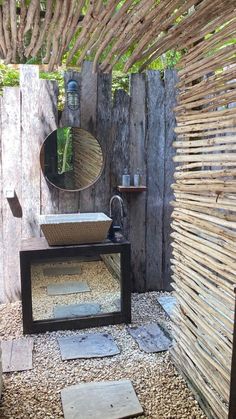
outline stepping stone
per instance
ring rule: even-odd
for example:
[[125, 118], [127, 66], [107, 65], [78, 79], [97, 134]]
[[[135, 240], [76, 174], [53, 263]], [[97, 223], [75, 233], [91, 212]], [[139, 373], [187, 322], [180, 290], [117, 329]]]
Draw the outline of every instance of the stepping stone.
[[149, 324], [144, 326], [128, 328], [128, 331], [138, 344], [140, 349], [147, 353], [152, 353], [166, 351], [170, 348], [171, 344], [171, 339], [164, 330], [159, 325], [155, 324]]
[[25, 339], [20, 339], [5, 341], [1, 341], [2, 355], [2, 368], [3, 372], [10, 372], [23, 371], [32, 369], [32, 360], [33, 342], [33, 338], [27, 338]]
[[166, 295], [164, 295], [157, 298], [158, 303], [159, 303], [167, 314], [171, 317], [173, 313], [173, 311], [176, 305], [177, 305], [177, 301], [175, 297], [171, 295], [170, 296]]
[[91, 316], [96, 314], [100, 312], [101, 311], [101, 307], [99, 304], [95, 303], [80, 303], [82, 304], [64, 305], [59, 305], [55, 306], [53, 311], [54, 313], [54, 318], [63, 318], [80, 317]]
[[69, 267], [51, 266], [53, 267], [44, 268], [43, 271], [44, 276], [56, 276], [73, 275], [77, 275], [81, 274], [81, 268], [79, 267]]
[[66, 283], [53, 284], [49, 284], [47, 287], [47, 293], [49, 296], [62, 295], [74, 294], [76, 293], [89, 292], [90, 290], [87, 283], [85, 282], [64, 282]]
[[122, 380], [118, 381], [107, 381], [101, 382], [83, 383], [63, 389], [61, 394], [64, 416], [65, 419], [117, 419], [128, 418], [141, 415], [143, 410], [136, 395], [133, 387], [131, 381], [127, 380]]
[[120, 351], [111, 335], [103, 333], [91, 333], [89, 334], [82, 334], [75, 336], [62, 338], [58, 338], [58, 341], [62, 358], [62, 360], [66, 360], [83, 358], [87, 358], [104, 357], [116, 355], [120, 353]]

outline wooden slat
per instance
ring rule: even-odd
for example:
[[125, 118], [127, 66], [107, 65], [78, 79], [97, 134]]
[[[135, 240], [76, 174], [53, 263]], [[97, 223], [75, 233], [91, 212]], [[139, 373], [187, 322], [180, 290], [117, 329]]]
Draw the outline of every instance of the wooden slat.
[[[3, 213], [1, 209], [0, 214], [0, 302], [1, 304], [5, 300], [4, 281], [3, 268], [4, 264], [3, 255]], [[2, 170], [2, 97], [0, 97], [0, 200], [1, 208], [2, 208], [4, 196], [3, 198], [3, 191]], [[1, 12], [0, 10], [0, 14], [1, 16]]]
[[[97, 112], [97, 74], [93, 74], [92, 70], [93, 62], [84, 62], [82, 69], [81, 76], [81, 128], [85, 129], [95, 136], [96, 136]], [[87, 212], [94, 211], [95, 205], [95, 190], [93, 186], [90, 186], [87, 190], [80, 192], [80, 212]]]
[[[137, 169], [141, 170], [142, 178], [142, 182], [146, 184], [146, 137], [146, 103], [145, 74], [132, 74], [131, 77], [130, 91], [131, 95], [130, 116], [130, 170], [132, 174], [136, 173]], [[144, 291], [146, 287], [146, 278], [145, 274], [146, 268], [146, 237], [145, 233], [146, 227], [146, 209], [145, 194], [137, 194], [130, 199], [130, 238], [132, 245], [132, 255], [131, 259], [132, 273], [132, 279], [135, 290]]]
[[[80, 99], [81, 93], [81, 77], [80, 73], [72, 70], [68, 70], [64, 75], [65, 97], [65, 103], [60, 122], [60, 127], [80, 127], [81, 117], [81, 103]], [[78, 212], [79, 206], [79, 202], [80, 194], [77, 192], [73, 192], [59, 191], [59, 212], [64, 213], [74, 213]], [[67, 105], [67, 96], [66, 94], [67, 84], [69, 80], [73, 80], [77, 81], [78, 85], [79, 105], [78, 109], [74, 111], [69, 109]]]
[[[21, 176], [22, 169], [21, 148], [21, 131], [20, 120], [21, 116], [20, 105], [20, 92], [19, 88], [5, 88], [2, 103], [2, 178], [3, 194], [2, 198], [3, 236], [3, 275], [5, 286], [5, 300], [10, 302], [20, 298], [20, 280], [19, 257], [19, 253], [21, 237], [22, 215], [22, 205]], [[14, 198], [8, 199], [6, 197], [7, 190], [14, 190]], [[29, 184], [29, 178], [26, 183]]]
[[111, 137], [111, 125], [112, 103], [112, 95], [111, 91], [112, 77], [111, 73], [109, 74], [104, 74], [99, 71], [97, 82], [97, 111], [96, 134], [98, 140], [102, 148], [103, 153], [103, 157], [105, 161], [104, 169], [102, 174], [100, 178], [96, 183], [95, 188], [94, 207], [95, 211], [102, 211], [108, 214], [109, 212], [109, 208], [110, 192], [111, 188], [110, 183], [110, 164], [111, 154], [113, 152], [111, 145], [112, 144]]
[[26, 238], [39, 236], [40, 232], [38, 221], [38, 217], [40, 213], [40, 187], [41, 183], [39, 155], [40, 151], [40, 146], [42, 139], [39, 130], [39, 71], [37, 66], [30, 66], [24, 65], [21, 67], [20, 78], [21, 100], [22, 128], [22, 206], [24, 209], [24, 216], [22, 222], [22, 238]]
[[147, 116], [148, 120], [147, 135], [147, 189], [146, 237], [146, 290], [164, 289], [163, 279], [163, 221], [164, 213], [163, 202], [164, 198], [165, 168], [165, 143], [166, 139], [165, 122], [165, 86], [161, 78], [160, 74], [155, 71], [147, 71]]
[[176, 71], [166, 70], [164, 79], [165, 81], [165, 134], [166, 138], [165, 143], [165, 161], [164, 170], [165, 176], [164, 191], [163, 206], [164, 204], [163, 219], [163, 279], [164, 283], [163, 290], [171, 290], [171, 284], [170, 286], [171, 278], [170, 279], [171, 272], [170, 261], [172, 253], [171, 246], [171, 217], [172, 209], [170, 202], [173, 198], [173, 192], [171, 189], [171, 185], [173, 180], [175, 167], [173, 163], [173, 157], [175, 153], [172, 145], [175, 140], [175, 136], [174, 129], [176, 125], [175, 116], [173, 109], [176, 103], [176, 91], [175, 86], [177, 82], [177, 76]]
[[[130, 140], [129, 136], [130, 132], [130, 96], [122, 89], [115, 91], [112, 112], [111, 144], [110, 153], [110, 166], [111, 188], [111, 196], [117, 193], [116, 186], [122, 183], [122, 176], [126, 168], [130, 174]], [[123, 194], [122, 198], [124, 202], [125, 213], [123, 229], [125, 237], [128, 239], [130, 238], [130, 215], [129, 206], [131, 197], [127, 194]], [[119, 218], [120, 216], [114, 203], [112, 210], [116, 222], [119, 222]], [[118, 157], [122, 155], [122, 159]]]
[[[46, 137], [53, 131], [57, 129], [58, 123], [57, 107], [58, 91], [57, 83], [52, 81], [46, 80], [41, 80], [39, 85], [40, 93], [40, 98], [39, 117], [40, 123], [39, 130], [39, 134], [41, 138], [41, 145]], [[58, 189], [53, 186], [47, 182], [41, 170], [41, 208], [40, 213], [43, 214], [57, 213], [59, 209], [59, 194]]]

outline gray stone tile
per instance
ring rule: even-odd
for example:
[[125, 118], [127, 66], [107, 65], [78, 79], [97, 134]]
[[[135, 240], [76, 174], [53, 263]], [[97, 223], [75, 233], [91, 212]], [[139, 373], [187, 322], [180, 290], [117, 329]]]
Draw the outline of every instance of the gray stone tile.
[[176, 305], [177, 305], [177, 301], [175, 297], [171, 295], [170, 296], [166, 295], [164, 295], [157, 298], [158, 303], [159, 303], [167, 314], [171, 317], [173, 313], [173, 311]]
[[44, 267], [43, 272], [44, 276], [56, 276], [73, 275], [80, 275], [81, 273], [81, 268], [78, 266], [74, 267], [68, 266], [53, 266], [45, 268]]
[[95, 303], [79, 303], [81, 304], [65, 305], [59, 305], [55, 306], [53, 311], [54, 315], [54, 318], [63, 318], [80, 317], [91, 316], [96, 314], [100, 312], [101, 311], [101, 307], [99, 304]]
[[33, 342], [33, 338], [25, 338], [23, 339], [17, 339], [6, 341], [1, 341], [2, 355], [2, 366], [3, 372], [10, 372], [23, 371], [32, 369], [32, 360]]
[[47, 287], [47, 293], [49, 296], [62, 295], [72, 294], [76, 293], [89, 292], [90, 290], [87, 283], [85, 282], [78, 282], [74, 281], [76, 282], [67, 282], [61, 283], [49, 284]]
[[61, 395], [64, 414], [64, 419], [119, 419], [128, 418], [141, 415], [143, 410], [136, 395], [133, 387], [131, 381], [127, 380], [122, 380], [118, 381], [109, 381], [80, 384], [66, 388], [61, 391]]
[[171, 345], [171, 339], [164, 330], [159, 325], [155, 324], [148, 324], [148, 325], [137, 327], [128, 328], [128, 330], [131, 335], [136, 341], [138, 344], [140, 349], [148, 353], [152, 353], [165, 351], [169, 349]]
[[66, 360], [82, 358], [86, 358], [103, 357], [112, 356], [120, 353], [120, 351], [111, 335], [103, 333], [91, 333], [87, 334], [82, 334], [75, 336], [58, 338], [58, 341], [62, 358], [62, 360]]

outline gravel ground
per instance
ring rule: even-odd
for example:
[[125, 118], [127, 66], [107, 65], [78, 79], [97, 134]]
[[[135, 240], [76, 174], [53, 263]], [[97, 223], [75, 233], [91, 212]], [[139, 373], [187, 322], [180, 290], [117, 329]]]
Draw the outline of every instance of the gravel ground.
[[[60, 392], [62, 388], [81, 382], [108, 380], [131, 379], [144, 411], [143, 419], [206, 419], [205, 415], [201, 411], [182, 378], [178, 374], [170, 360], [168, 353], [156, 354], [146, 354], [140, 351], [136, 343], [128, 333], [125, 325], [117, 325], [88, 330], [91, 332], [96, 331], [108, 332], [112, 334], [121, 350], [121, 354], [110, 358], [67, 361], [61, 361], [56, 337], [74, 335], [77, 331], [56, 332], [34, 335], [33, 370], [25, 372], [4, 374], [4, 390], [2, 402], [0, 406], [0, 419], [19, 419], [38, 418], [43, 419], [49, 418], [54, 419], [63, 418], [60, 396]], [[133, 294], [132, 301], [133, 326], [155, 321], [167, 322], [167, 318], [156, 301], [158, 292], [142, 294]], [[21, 310], [20, 302], [12, 304], [0, 306], [0, 333], [3, 339], [22, 337]]]

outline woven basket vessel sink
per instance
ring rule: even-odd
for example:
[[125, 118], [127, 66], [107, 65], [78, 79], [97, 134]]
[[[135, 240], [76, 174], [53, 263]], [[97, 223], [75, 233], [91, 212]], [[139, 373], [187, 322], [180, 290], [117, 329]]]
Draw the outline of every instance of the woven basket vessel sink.
[[107, 238], [108, 231], [112, 221], [111, 219], [103, 213], [79, 213], [77, 214], [63, 214], [41, 215], [39, 220], [41, 228], [49, 245], [68, 245], [88, 243], [97, 243], [103, 241]]

